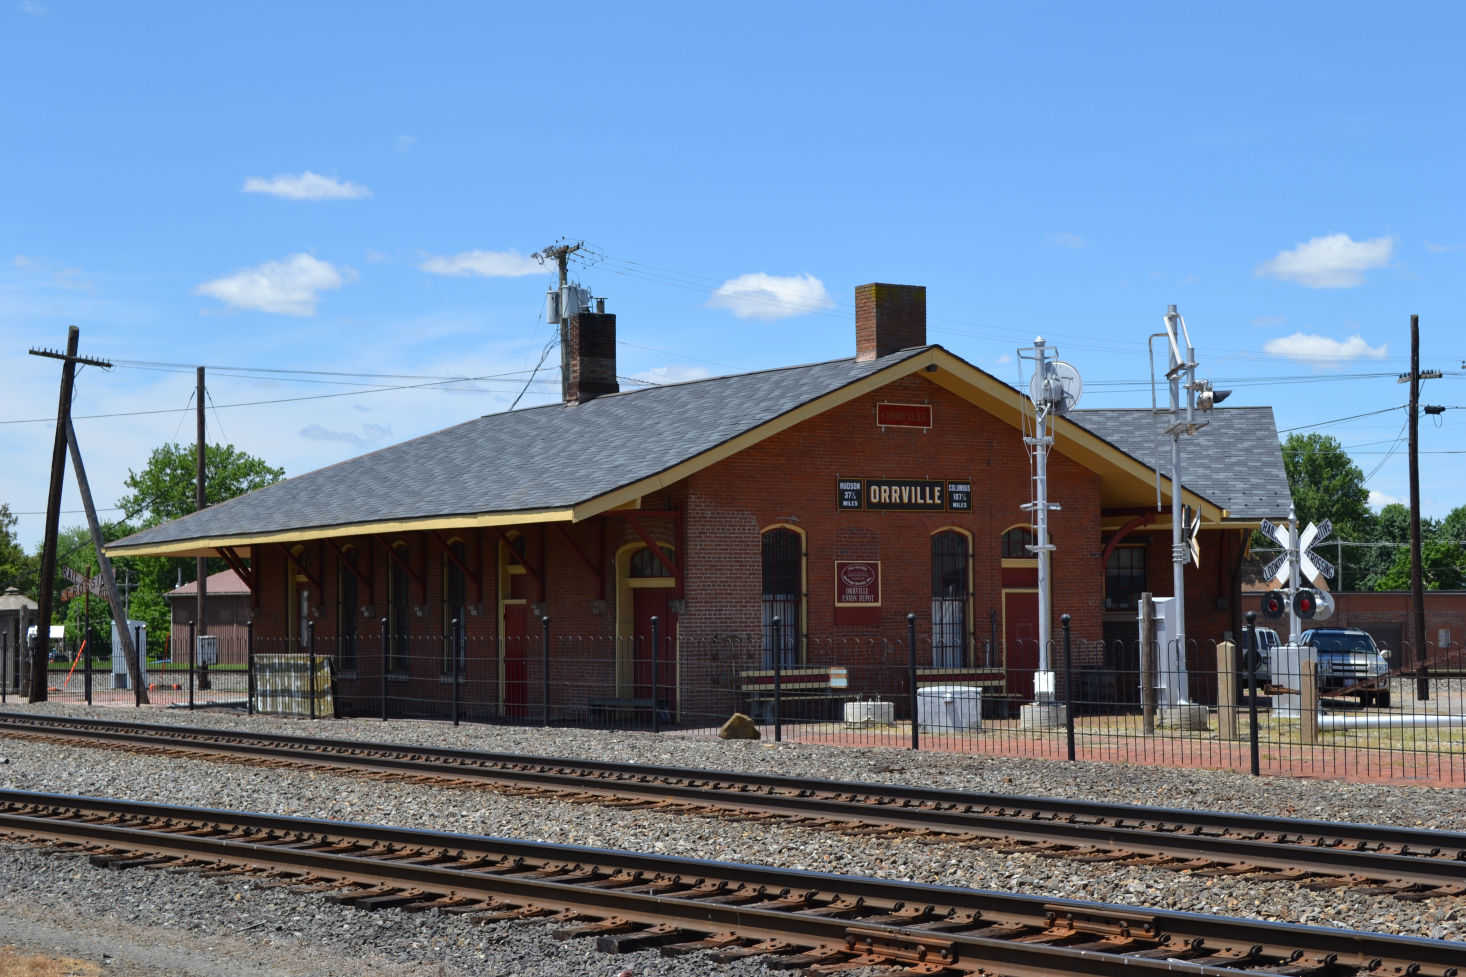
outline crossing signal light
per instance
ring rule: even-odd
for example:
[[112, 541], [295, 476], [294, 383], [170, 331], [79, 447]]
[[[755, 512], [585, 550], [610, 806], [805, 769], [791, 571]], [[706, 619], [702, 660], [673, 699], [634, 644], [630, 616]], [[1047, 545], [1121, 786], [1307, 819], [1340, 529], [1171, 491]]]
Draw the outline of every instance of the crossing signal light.
[[1278, 591], [1272, 591], [1263, 595], [1261, 605], [1262, 613], [1266, 618], [1275, 619], [1282, 617], [1286, 609], [1284, 598]]
[[1312, 589], [1300, 588], [1293, 598], [1293, 608], [1298, 617], [1306, 620], [1314, 617], [1318, 609], [1318, 596]]

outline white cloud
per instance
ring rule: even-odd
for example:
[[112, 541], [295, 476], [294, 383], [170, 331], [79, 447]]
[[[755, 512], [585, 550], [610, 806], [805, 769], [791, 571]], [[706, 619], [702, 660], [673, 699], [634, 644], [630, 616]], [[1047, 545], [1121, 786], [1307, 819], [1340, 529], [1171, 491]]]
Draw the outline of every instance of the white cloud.
[[337, 289], [355, 273], [350, 269], [339, 269], [306, 253], [297, 253], [280, 260], [241, 270], [231, 275], [203, 283], [194, 290], [196, 294], [207, 295], [236, 307], [294, 316], [310, 316], [314, 314], [319, 292]]
[[449, 256], [430, 256], [418, 266], [421, 270], [433, 274], [453, 276], [514, 277], [541, 273], [546, 269], [536, 259], [521, 255], [515, 251], [494, 251], [472, 250]]
[[1006, 365], [1012, 363], [1012, 355], [1005, 353], [1004, 354], [1000, 354], [996, 361], [997, 365]]
[[1403, 504], [1402, 500], [1387, 494], [1374, 490], [1370, 490], [1368, 496], [1367, 502], [1370, 507], [1378, 509], [1387, 505], [1398, 504]]
[[371, 196], [371, 191], [366, 186], [319, 175], [308, 170], [298, 175], [281, 174], [269, 179], [255, 177], [247, 178], [241, 191], [248, 193], [261, 193], [292, 200], [360, 199]]
[[1079, 235], [1071, 232], [1059, 232], [1051, 235], [1050, 238], [1051, 243], [1061, 247], [1073, 249], [1079, 249], [1087, 247], [1088, 243], [1086, 239]]
[[705, 367], [684, 365], [668, 365], [635, 371], [634, 378], [648, 381], [653, 384], [662, 385], [679, 383], [702, 379], [712, 375]]
[[1333, 363], [1362, 358], [1381, 359], [1386, 357], [1388, 350], [1387, 344], [1371, 347], [1357, 334], [1342, 341], [1319, 335], [1297, 332], [1287, 336], [1267, 341], [1262, 348], [1265, 353], [1295, 360], [1313, 363]]
[[812, 275], [774, 276], [763, 273], [750, 273], [728, 280], [716, 289], [706, 304], [710, 307], [727, 309], [739, 318], [752, 318], [771, 320], [798, 316], [830, 307], [834, 304], [821, 281]]
[[48, 9], [45, 5], [34, 0], [22, 0], [16, 7], [21, 12], [33, 16], [42, 16], [46, 14]]
[[1256, 275], [1296, 282], [1310, 288], [1346, 288], [1363, 284], [1364, 272], [1388, 264], [1394, 244], [1393, 238], [1387, 236], [1364, 241], [1354, 241], [1346, 234], [1338, 233], [1310, 239], [1291, 250], [1282, 251], [1258, 267]]
[[299, 431], [300, 436], [310, 440], [343, 443], [359, 450], [364, 450], [374, 444], [379, 443], [391, 437], [392, 431], [391, 426], [371, 423], [363, 424], [361, 434], [327, 428], [319, 424], [312, 423]]

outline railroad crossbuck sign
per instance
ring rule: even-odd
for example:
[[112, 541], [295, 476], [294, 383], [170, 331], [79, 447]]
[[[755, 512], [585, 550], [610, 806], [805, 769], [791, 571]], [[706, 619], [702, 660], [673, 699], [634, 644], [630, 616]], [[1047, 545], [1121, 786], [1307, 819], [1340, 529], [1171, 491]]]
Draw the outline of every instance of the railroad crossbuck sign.
[[[1333, 579], [1336, 570], [1331, 563], [1313, 551], [1313, 547], [1327, 539], [1332, 533], [1332, 523], [1327, 518], [1320, 524], [1310, 523], [1299, 537], [1298, 543], [1300, 576], [1321, 589], [1323, 579]], [[1264, 570], [1264, 579], [1276, 580], [1278, 586], [1287, 586], [1291, 573], [1289, 531], [1284, 527], [1279, 527], [1267, 520], [1262, 520], [1260, 530], [1284, 549]]]
[[104, 589], [103, 579], [100, 575], [89, 577], [69, 568], [61, 568], [61, 574], [65, 579], [71, 582], [73, 586], [67, 588], [61, 593], [61, 598], [68, 601], [87, 593], [100, 596]]

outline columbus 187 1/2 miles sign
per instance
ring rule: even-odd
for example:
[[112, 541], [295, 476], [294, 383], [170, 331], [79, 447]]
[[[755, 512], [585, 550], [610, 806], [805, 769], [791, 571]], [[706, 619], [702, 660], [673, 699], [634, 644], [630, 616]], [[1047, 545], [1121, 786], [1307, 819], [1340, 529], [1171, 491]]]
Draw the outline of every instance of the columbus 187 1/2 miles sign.
[[843, 510], [971, 511], [971, 483], [967, 481], [954, 481], [915, 479], [878, 479], [838, 478], [837, 483], [837, 507]]

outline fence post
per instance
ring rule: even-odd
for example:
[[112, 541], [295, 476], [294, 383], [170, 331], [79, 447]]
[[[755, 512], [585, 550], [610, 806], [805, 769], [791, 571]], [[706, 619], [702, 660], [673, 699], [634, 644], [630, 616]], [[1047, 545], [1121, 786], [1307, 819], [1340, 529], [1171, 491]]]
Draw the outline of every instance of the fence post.
[[659, 733], [659, 719], [657, 703], [658, 683], [659, 679], [658, 656], [660, 645], [659, 618], [656, 614], [650, 617], [651, 632], [650, 653], [651, 717], [652, 732]]
[[1318, 692], [1316, 674], [1316, 663], [1308, 661], [1300, 661], [1300, 734], [1302, 743], [1309, 745], [1316, 743], [1318, 731]]
[[454, 726], [459, 726], [459, 699], [460, 695], [459, 676], [459, 664], [463, 651], [463, 621], [455, 616], [451, 621], [452, 633], [452, 649], [450, 666], [452, 678], [451, 718]]
[[306, 640], [308, 655], [308, 681], [309, 715], [310, 719], [316, 719], [316, 663], [315, 634], [314, 621], [307, 617], [306, 624]]
[[1250, 769], [1253, 776], [1260, 776], [1260, 758], [1257, 704], [1256, 669], [1257, 661], [1255, 621], [1257, 615], [1255, 611], [1248, 611], [1245, 616], [1247, 624], [1244, 628], [1248, 681], [1250, 758]]
[[195, 709], [195, 690], [194, 677], [196, 649], [196, 624], [191, 619], [188, 623], [188, 637], [190, 654], [188, 667], [189, 677], [189, 694], [188, 707], [190, 711]]
[[1154, 611], [1151, 593], [1147, 592], [1140, 596], [1140, 646], [1139, 650], [1140, 690], [1143, 720], [1143, 735], [1153, 736], [1155, 731], [1155, 686]]
[[1063, 633], [1063, 646], [1065, 677], [1064, 689], [1068, 761], [1073, 762], [1076, 758], [1076, 752], [1072, 687], [1071, 616], [1067, 613], [1062, 615], [1060, 620]]
[[[135, 707], [140, 708], [142, 701], [142, 692], [145, 674], [146, 662], [146, 649], [141, 639], [142, 627], [134, 628], [134, 647], [136, 648], [138, 680], [135, 684]], [[127, 626], [125, 621], [123, 627]]]
[[[84, 678], [84, 697], [87, 705], [92, 705], [92, 685], [91, 678], [92, 650], [89, 602], [89, 597], [84, 602], [83, 654]], [[0, 679], [2, 685], [4, 679]]]
[[915, 630], [916, 614], [910, 611], [907, 615], [908, 633], [908, 675], [910, 688], [909, 699], [911, 722], [911, 749], [915, 751], [919, 750], [918, 695], [917, 678], [916, 634]]
[[1217, 645], [1218, 704], [1219, 738], [1228, 741], [1237, 739], [1237, 675], [1235, 670], [1237, 646], [1229, 641], [1223, 641]]
[[247, 715], [254, 715], [255, 689], [255, 649], [253, 621], [251, 617], [247, 622]]
[[381, 720], [386, 721], [388, 717], [388, 667], [389, 647], [388, 618], [384, 616], [380, 619], [381, 639]]
[[9, 653], [8, 640], [8, 633], [0, 633], [0, 704], [6, 703], [8, 695], [8, 677], [7, 673]]
[[990, 635], [987, 650], [985, 666], [989, 668], [993, 667], [994, 659], [997, 649], [997, 625], [998, 613], [995, 609], [991, 609], [989, 614], [990, 624]]
[[542, 620], [542, 678], [544, 707], [543, 726], [548, 728], [550, 713], [550, 666], [551, 662], [550, 647], [550, 619], [547, 614]]
[[773, 717], [775, 742], [780, 742], [782, 738], [781, 704], [782, 680], [782, 638], [781, 619], [776, 616], [771, 619], [773, 658], [774, 682]]

